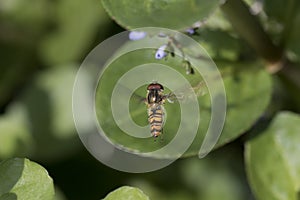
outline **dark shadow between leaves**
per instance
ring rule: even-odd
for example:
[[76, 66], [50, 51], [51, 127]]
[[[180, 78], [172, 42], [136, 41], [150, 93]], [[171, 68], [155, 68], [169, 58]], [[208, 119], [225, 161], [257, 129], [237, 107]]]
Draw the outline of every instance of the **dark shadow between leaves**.
[[[74, 149], [72, 146], [79, 146], [80, 141], [78, 137], [59, 138], [53, 134], [55, 134], [53, 129], [54, 125], [53, 119], [57, 116], [53, 112], [53, 106], [48, 93], [44, 90], [40, 88], [36, 85], [32, 85], [29, 92], [28, 90], [24, 99], [23, 98], [28, 113], [28, 117], [31, 124], [30, 127], [33, 135], [35, 146], [33, 158], [40, 159], [49, 161], [54, 160], [69, 154], [72, 154]], [[72, 99], [70, 99], [71, 104]]]
[[0, 195], [0, 200], [17, 200], [17, 195], [13, 193], [7, 193], [3, 194], [1, 197]]
[[[0, 183], [1, 191], [8, 192], [13, 188], [18, 181], [22, 175], [24, 168], [25, 160], [20, 158], [14, 158], [16, 159], [11, 159], [1, 162], [1, 166], [0, 169], [3, 169], [1, 170], [0, 179]], [[0, 200], [7, 199], [11, 199], [11, 195], [9, 195], [13, 193], [4, 193], [0, 198]]]

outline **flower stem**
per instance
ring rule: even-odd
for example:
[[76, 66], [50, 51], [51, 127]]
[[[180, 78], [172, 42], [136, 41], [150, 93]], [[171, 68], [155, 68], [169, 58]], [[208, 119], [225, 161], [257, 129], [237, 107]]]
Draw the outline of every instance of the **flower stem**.
[[241, 0], [227, 0], [221, 7], [221, 9], [232, 25], [243, 39], [245, 39], [250, 46], [263, 58], [270, 63], [274, 63], [279, 62], [282, 58], [282, 50], [278, 47], [273, 44], [269, 36], [265, 32], [255, 16], [251, 14], [251, 13], [247, 5]]

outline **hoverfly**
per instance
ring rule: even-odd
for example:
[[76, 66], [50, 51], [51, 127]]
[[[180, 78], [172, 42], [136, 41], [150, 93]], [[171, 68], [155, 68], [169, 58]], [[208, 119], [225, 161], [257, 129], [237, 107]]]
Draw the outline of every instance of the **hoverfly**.
[[165, 113], [163, 105], [165, 102], [167, 96], [162, 93], [164, 89], [162, 85], [158, 83], [154, 82], [150, 84], [149, 84], [147, 88], [147, 95], [145, 100], [146, 106], [147, 104], [148, 121], [150, 125], [150, 127], [151, 133], [154, 138], [158, 137], [162, 132], [164, 121], [164, 113]]
[[[147, 87], [147, 94], [145, 99], [144, 100], [145, 104], [147, 105], [148, 121], [150, 125], [150, 130], [151, 134], [155, 139], [163, 133], [163, 126], [165, 121], [164, 116], [165, 118], [165, 111], [164, 106], [163, 106], [166, 101], [166, 100], [171, 103], [172, 103], [179, 100], [183, 100], [188, 97], [189, 92], [185, 89], [184, 92], [180, 93], [177, 92], [177, 96], [172, 92], [168, 94], [163, 94], [164, 88], [162, 85], [156, 82], [151, 82]], [[202, 89], [200, 93], [198, 90], [203, 88], [204, 84], [205, 85], [203, 81], [199, 82], [195, 87], [191, 88], [195, 91], [197, 96], [203, 95], [205, 94]]]

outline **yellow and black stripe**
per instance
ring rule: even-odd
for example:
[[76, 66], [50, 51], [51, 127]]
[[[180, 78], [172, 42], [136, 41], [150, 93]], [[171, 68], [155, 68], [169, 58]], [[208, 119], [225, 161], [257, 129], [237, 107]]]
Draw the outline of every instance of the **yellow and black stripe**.
[[163, 128], [164, 115], [163, 106], [159, 104], [152, 104], [148, 109], [148, 119], [150, 126], [151, 133], [153, 137], [157, 137], [162, 134]]

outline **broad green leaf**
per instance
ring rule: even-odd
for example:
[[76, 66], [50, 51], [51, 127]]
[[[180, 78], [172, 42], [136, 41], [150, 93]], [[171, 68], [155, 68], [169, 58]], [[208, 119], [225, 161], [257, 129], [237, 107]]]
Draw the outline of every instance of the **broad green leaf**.
[[[99, 122], [103, 131], [110, 141], [119, 147], [131, 152], [153, 152], [161, 148], [173, 140], [176, 134], [180, 123], [180, 107], [178, 103], [173, 104], [169, 103], [165, 103], [166, 112], [168, 117], [164, 126], [163, 139], [156, 141], [152, 138], [136, 138], [129, 135], [120, 129], [116, 123], [112, 114], [111, 103], [112, 92], [118, 80], [127, 72], [137, 66], [147, 63], [159, 63], [167, 65], [178, 71], [193, 85], [198, 83], [203, 80], [199, 74], [191, 75], [186, 75], [185, 71], [182, 67], [180, 59], [176, 57], [158, 61], [154, 59], [154, 50], [145, 50], [134, 51], [121, 56], [109, 65], [104, 72], [102, 77], [99, 83], [96, 95], [96, 111]], [[271, 80], [269, 75], [263, 70], [263, 66], [259, 63], [217, 63], [224, 79], [227, 99], [227, 116], [224, 129], [218, 142], [217, 147], [229, 142], [241, 135], [251, 127], [262, 114], [266, 108], [269, 102], [271, 93]], [[199, 103], [201, 119], [197, 135], [190, 147], [184, 155], [197, 155], [204, 139], [209, 123], [211, 115], [211, 103], [208, 95], [198, 97]], [[131, 99], [129, 106], [129, 111], [134, 122], [141, 126], [145, 126], [148, 124], [147, 119], [147, 107], [139, 100]], [[142, 100], [146, 95], [146, 85], [139, 87], [135, 92]], [[164, 155], [155, 155], [155, 157], [176, 157], [179, 153], [177, 151]], [[188, 126], [185, 134], [189, 134]], [[195, 120], [190, 118], [185, 120], [190, 121]], [[157, 80], [157, 75], [153, 79]], [[125, 102], [124, 106], [128, 106]]]
[[225, 84], [227, 100], [227, 113], [225, 125], [222, 134], [218, 143], [218, 145], [221, 145], [231, 141], [233, 139], [244, 133], [260, 118], [266, 109], [269, 104], [271, 98], [272, 86], [271, 76], [263, 69], [264, 66], [260, 63], [253, 62], [255, 63], [244, 63], [224, 64], [220, 63], [221, 69], [225, 66], [232, 70], [229, 74], [226, 75], [226, 71], [223, 79]]
[[72, 91], [75, 78], [76, 69], [73, 65], [60, 68], [54, 68], [40, 72], [22, 92], [16, 100], [8, 106], [6, 113], [0, 117], [0, 159], [16, 156], [24, 156], [45, 161], [57, 160], [67, 155], [71, 154], [79, 147], [80, 143], [77, 137], [73, 120], [72, 109]]
[[76, 69], [73, 65], [67, 65], [60, 68], [52, 68], [38, 73], [37, 75], [24, 91], [18, 100], [18, 103], [25, 107], [27, 120], [26, 122], [34, 144], [31, 156], [36, 159], [40, 159], [49, 161], [52, 160], [56, 160], [69, 154], [76, 150], [79, 144], [73, 121], [72, 110], [72, 94], [73, 84], [75, 79]]
[[26, 110], [24, 106], [19, 104], [12, 104], [7, 110], [6, 114], [0, 116], [0, 159], [4, 159], [9, 158], [15, 156], [24, 156], [32, 153], [33, 148], [33, 138], [29, 130], [27, 119]]
[[117, 1], [111, 0], [103, 0], [102, 3], [104, 7], [112, 18], [116, 20], [120, 25], [129, 29], [133, 28], [148, 27], [161, 27], [175, 29], [181, 29], [190, 27], [194, 23], [198, 21], [203, 20], [209, 16], [218, 6], [220, 1], [218, 0], [204, 1], [206, 0], [192, 0], [188, 1], [172, 0], [158, 1], [148, 0], [144, 1], [136, 0], [121, 0]]
[[0, 163], [0, 200], [8, 200], [12, 199], [25, 200], [53, 200], [54, 196], [54, 190], [53, 181], [45, 169], [36, 163], [27, 159], [15, 158], [13, 159], [5, 160]]
[[0, 159], [8, 158], [14, 156], [24, 156], [45, 161], [56, 160], [70, 154], [79, 147], [79, 141], [77, 137], [73, 120], [71, 103], [72, 101], [72, 94], [73, 84], [75, 79], [76, 69], [73, 65], [66, 66], [59, 68], [55, 68], [38, 73], [32, 81], [22, 92], [17, 99], [8, 106], [6, 113], [0, 116]]
[[122, 186], [124, 187], [119, 188], [112, 192], [107, 195], [103, 200], [127, 200], [131, 199], [138, 200], [149, 200], [149, 196], [148, 198], [140, 189], [132, 187], [126, 186]]
[[[187, 187], [182, 180], [177, 179], [176, 181], [172, 182], [172, 188], [168, 188], [168, 185], [170, 182], [169, 176], [165, 174], [159, 174], [157, 178], [163, 181], [158, 184], [152, 180], [152, 182], [147, 180], [148, 179], [136, 178], [134, 179], [129, 181], [130, 185], [132, 185], [141, 189], [152, 199], [167, 200], [191, 200], [195, 199], [195, 194], [193, 193], [189, 190], [190, 188], [187, 189]], [[156, 175], [154, 175], [150, 176], [152, 177]], [[174, 173], [174, 171], [171, 172]], [[177, 185], [180, 184], [180, 186]]]
[[299, 160], [300, 148], [299, 144], [300, 142], [300, 118], [298, 114], [285, 111], [286, 112], [280, 112], [273, 120], [271, 124], [262, 134], [255, 137], [246, 143], [246, 165], [248, 177], [253, 191], [258, 200], [299, 200], [300, 182], [300, 158]]
[[210, 56], [214, 59], [219, 60], [217, 59], [224, 60], [229, 60], [233, 61], [237, 60], [241, 52], [243, 43], [237, 38], [224, 31], [216, 29], [201, 29], [199, 32], [199, 36], [194, 36], [193, 38], [199, 42], [206, 50]]
[[[272, 90], [271, 85], [271, 78], [262, 68], [264, 67], [259, 63], [217, 63], [217, 65], [223, 74], [224, 74], [223, 79], [226, 91], [227, 103], [226, 121], [221, 135], [215, 148], [219, 147], [233, 140], [251, 128], [251, 127], [263, 113], [269, 104]], [[200, 127], [197, 135], [193, 143], [190, 148], [186, 153], [186, 155], [196, 155], [199, 148], [202, 143], [205, 131], [210, 119], [210, 111], [207, 103], [205, 104], [200, 98], [200, 105], [205, 106], [206, 104], [206, 109], [202, 109], [202, 125], [200, 122]]]
[[13, 193], [8, 193], [4, 194], [4, 195], [0, 197], [0, 200], [17, 200], [17, 195]]
[[[109, 19], [104, 11], [101, 7], [98, 0], [87, 0], [83, 2], [79, 0], [66, 0], [62, 1], [57, 1], [55, 9], [57, 10], [55, 14], [57, 25], [57, 29], [49, 34], [45, 36], [40, 47], [40, 52], [44, 62], [50, 66], [56, 66], [59, 64], [64, 64], [77, 61], [80, 59], [91, 44], [96, 36], [97, 31], [100, 25], [105, 25]], [[104, 29], [103, 27], [100, 29]]]

